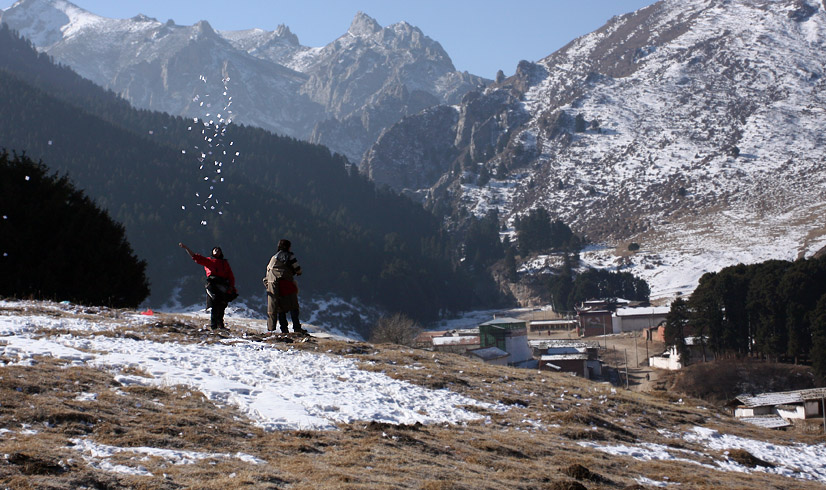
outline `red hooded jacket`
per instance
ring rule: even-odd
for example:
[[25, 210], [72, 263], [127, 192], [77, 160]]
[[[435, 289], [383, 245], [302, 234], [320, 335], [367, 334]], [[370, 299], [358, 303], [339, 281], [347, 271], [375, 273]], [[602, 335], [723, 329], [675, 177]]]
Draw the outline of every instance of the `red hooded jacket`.
[[199, 254], [195, 254], [191, 257], [197, 264], [204, 266], [207, 277], [214, 275], [229, 280], [231, 288], [235, 288], [235, 278], [228, 261], [224, 259], [219, 259], [212, 257], [206, 257]]

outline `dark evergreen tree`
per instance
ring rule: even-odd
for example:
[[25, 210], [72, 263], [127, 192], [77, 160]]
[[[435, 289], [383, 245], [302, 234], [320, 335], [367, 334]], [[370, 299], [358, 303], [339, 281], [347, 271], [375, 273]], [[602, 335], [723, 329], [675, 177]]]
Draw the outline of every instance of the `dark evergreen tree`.
[[646, 281], [627, 272], [615, 272], [599, 269], [590, 269], [585, 272], [576, 276], [568, 303], [572, 306], [588, 299], [599, 298], [620, 298], [637, 301], [648, 301], [650, 294], [650, 289]]
[[44, 165], [34, 163], [25, 156], [11, 156], [4, 151], [0, 153], [0, 237], [0, 254], [0, 295], [11, 297], [31, 297], [39, 299], [66, 300], [81, 304], [121, 307], [136, 307], [149, 295], [149, 288], [145, 273], [146, 263], [136, 257], [125, 237], [124, 229], [80, 191], [76, 190], [67, 177], [50, 176]]
[[725, 268], [719, 272], [704, 274], [689, 301], [692, 327], [705, 333], [713, 351], [718, 354], [752, 355], [756, 354], [776, 359], [786, 355], [796, 360], [808, 358], [815, 343], [815, 312], [820, 299], [826, 292], [826, 259], [802, 259], [794, 262], [775, 260], [747, 266], [741, 265]]
[[772, 359], [778, 360], [781, 356], [785, 355], [788, 342], [788, 331], [786, 327], [786, 306], [776, 288], [791, 264], [786, 261], [772, 260], [757, 265], [750, 284], [747, 299], [747, 309], [750, 323], [754, 333], [754, 348], [755, 352]]
[[464, 258], [471, 267], [485, 268], [504, 257], [504, 249], [499, 237], [499, 217], [497, 208], [493, 208], [482, 219], [472, 219], [465, 234], [466, 236], [464, 244], [465, 254]]
[[686, 339], [686, 332], [689, 322], [690, 316], [688, 303], [681, 298], [677, 298], [671, 305], [670, 311], [667, 315], [665, 325], [665, 343], [669, 346], [675, 346], [681, 357], [681, 360], [684, 365], [689, 363], [690, 357], [690, 353]]
[[822, 259], [801, 259], [792, 263], [783, 276], [778, 285], [778, 293], [782, 301], [786, 306], [786, 327], [788, 342], [785, 354], [793, 358], [797, 361], [800, 356], [808, 356], [812, 343], [812, 335], [810, 314], [816, 307], [819, 300], [826, 292], [826, 262]]
[[504, 266], [506, 278], [511, 281], [517, 281], [518, 276], [516, 257], [516, 252], [514, 248], [506, 237], [503, 247], [505, 251], [504, 256]]
[[543, 208], [539, 208], [530, 211], [527, 215], [515, 221], [515, 228], [520, 251], [525, 254], [533, 252], [578, 251], [581, 247], [581, 240], [572, 231], [569, 227], [560, 220], [551, 220], [548, 211]]
[[826, 293], [818, 301], [812, 315], [812, 347], [811, 351], [812, 365], [815, 374], [820, 378], [821, 382], [826, 382]]
[[724, 348], [739, 355], [749, 354], [752, 337], [748, 320], [746, 305], [750, 279], [749, 268], [743, 264], [725, 268], [716, 275], [716, 292], [721, 301], [723, 316], [723, 336], [722, 340]]
[[575, 303], [574, 298], [572, 294], [574, 287], [572, 259], [569, 254], [565, 254], [563, 265], [558, 275], [551, 276], [550, 283], [550, 294], [554, 311], [559, 312], [568, 312], [573, 311]]

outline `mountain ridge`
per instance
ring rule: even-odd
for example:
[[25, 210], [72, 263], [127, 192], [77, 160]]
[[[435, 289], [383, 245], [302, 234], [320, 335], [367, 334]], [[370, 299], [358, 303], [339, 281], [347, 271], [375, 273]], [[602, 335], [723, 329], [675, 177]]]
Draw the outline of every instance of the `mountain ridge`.
[[[218, 82], [228, 77], [235, 81], [228, 86], [233, 93], [236, 121], [324, 145], [356, 162], [383, 129], [403, 117], [435, 104], [456, 102], [465, 92], [488, 82], [483, 78], [458, 72], [440, 45], [406, 22], [383, 28], [364, 12], [357, 13], [347, 31], [325, 47], [311, 48], [300, 45], [298, 37], [283, 25], [271, 32], [255, 29], [236, 31], [216, 31], [204, 20], [192, 26], [178, 26], [171, 20], [165, 23], [140, 14], [130, 19], [109, 19], [90, 13], [65, 0], [21, 0], [0, 13], [0, 20], [33, 41], [37, 47], [91, 80], [122, 95], [136, 107], [192, 117], [204, 117], [207, 111], [191, 103], [194, 96], [223, 90]], [[201, 75], [207, 79], [206, 87], [198, 85]]]
[[[824, 209], [826, 176], [820, 149], [826, 141], [818, 129], [823, 123], [826, 16], [822, 3], [802, 0], [766, 1], [662, 1], [632, 13], [616, 17], [598, 30], [577, 39], [540, 61], [520, 63], [515, 75], [465, 97], [458, 110], [465, 115], [453, 127], [451, 172], [407, 192], [421, 196], [428, 206], [454, 209], [454, 220], [463, 210], [480, 217], [497, 201], [504, 225], [510, 228], [515, 217], [537, 207], [544, 207], [596, 243], [607, 243], [609, 249], [585, 260], [605, 267], [626, 267], [644, 277], [663, 295], [690, 291], [700, 275], [714, 265], [702, 258], [689, 263], [684, 256], [717, 256], [721, 264], [809, 255], [826, 243], [818, 218]], [[441, 125], [418, 114], [387, 130], [359, 166], [373, 176], [377, 167], [384, 166], [383, 183], [401, 191], [405, 187], [400, 173], [394, 182], [391, 169], [422, 166], [415, 155], [417, 143], [437, 137], [429, 128]], [[646, 253], [628, 255], [620, 248], [632, 240], [643, 244]], [[482, 168], [493, 177], [490, 184], [476, 185]], [[665, 270], [664, 265], [684, 271], [682, 278]]]

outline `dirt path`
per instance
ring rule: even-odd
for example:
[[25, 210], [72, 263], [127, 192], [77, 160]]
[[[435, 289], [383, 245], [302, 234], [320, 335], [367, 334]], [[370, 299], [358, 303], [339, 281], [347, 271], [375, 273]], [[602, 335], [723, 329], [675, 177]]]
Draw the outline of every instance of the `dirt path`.
[[661, 354], [665, 347], [662, 342], [646, 341], [642, 332], [629, 332], [627, 333], [598, 337], [601, 345], [606, 346], [606, 350], [601, 350], [603, 361], [607, 365], [620, 371], [624, 377], [627, 367], [628, 381], [628, 389], [635, 391], [650, 391], [657, 388], [663, 371], [652, 367], [648, 366], [648, 357]]
[[665, 349], [664, 343], [644, 340], [644, 332], [630, 332], [605, 336], [582, 338], [578, 337], [575, 330], [568, 331], [529, 332], [529, 340], [552, 339], [561, 339], [580, 340], [599, 344], [602, 348], [600, 350], [600, 356], [605, 366], [620, 371], [624, 380], [627, 366], [628, 382], [628, 388], [633, 391], [651, 391], [657, 389], [661, 385], [662, 371], [648, 366], [648, 357], [661, 354]]

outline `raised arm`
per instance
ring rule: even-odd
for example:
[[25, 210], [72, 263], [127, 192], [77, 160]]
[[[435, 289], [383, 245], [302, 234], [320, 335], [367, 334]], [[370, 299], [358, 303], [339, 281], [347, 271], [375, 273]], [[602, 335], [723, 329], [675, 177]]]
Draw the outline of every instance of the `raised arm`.
[[195, 253], [188, 247], [182, 243], [179, 242], [178, 246], [184, 249], [190, 256], [190, 257], [194, 257]]

